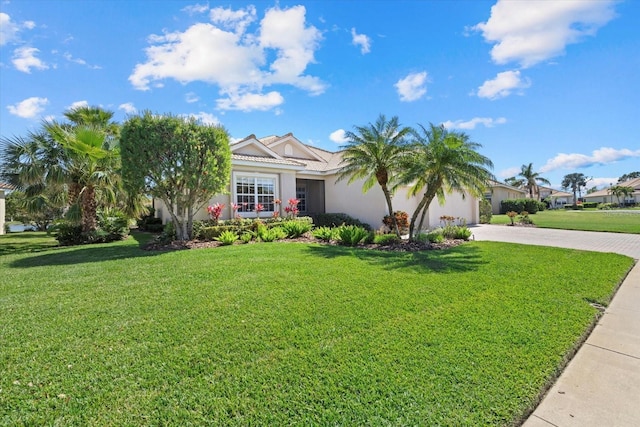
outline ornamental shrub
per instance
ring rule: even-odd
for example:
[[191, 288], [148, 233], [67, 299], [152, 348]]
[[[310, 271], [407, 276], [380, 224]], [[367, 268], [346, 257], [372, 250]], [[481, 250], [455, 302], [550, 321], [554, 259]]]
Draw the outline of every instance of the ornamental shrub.
[[225, 230], [217, 237], [214, 239], [220, 242], [222, 246], [231, 245], [236, 241], [238, 240], [238, 235], [234, 232], [229, 230]]
[[282, 222], [281, 226], [282, 230], [286, 233], [287, 238], [298, 238], [306, 233], [311, 230], [312, 226], [309, 222], [298, 221], [292, 220]]
[[503, 214], [512, 211], [518, 212], [526, 211], [530, 214], [534, 214], [537, 212], [545, 209], [545, 204], [534, 199], [526, 198], [521, 199], [506, 199], [501, 201], [500, 208], [500, 212]]
[[491, 204], [488, 200], [484, 199], [480, 201], [479, 209], [480, 217], [480, 223], [485, 224], [487, 224], [491, 223], [492, 215], [492, 208]]
[[338, 227], [342, 225], [352, 225], [362, 227], [368, 231], [372, 228], [367, 224], [363, 223], [357, 219], [343, 213], [323, 213], [321, 214], [316, 214], [314, 220], [314, 224], [318, 227], [326, 226], [329, 227]]
[[369, 235], [369, 231], [362, 227], [354, 225], [345, 225], [338, 228], [338, 236], [340, 241], [343, 245], [352, 246], [356, 246]]
[[[400, 233], [404, 234], [408, 233], [409, 225], [409, 217], [407, 212], [401, 211], [395, 211], [394, 214]], [[389, 215], [384, 215], [382, 223], [391, 230], [394, 231], [393, 218]]]
[[399, 242], [400, 240], [397, 235], [392, 233], [393, 234], [378, 234], [374, 236], [373, 243], [384, 246], [394, 244]]
[[317, 239], [325, 241], [337, 240], [337, 229], [324, 226], [315, 228], [312, 232], [312, 235]]

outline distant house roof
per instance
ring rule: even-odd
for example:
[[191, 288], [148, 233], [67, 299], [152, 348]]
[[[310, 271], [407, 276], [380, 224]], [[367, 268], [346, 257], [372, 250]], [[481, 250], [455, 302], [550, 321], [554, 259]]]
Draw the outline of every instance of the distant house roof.
[[0, 182], [0, 190], [14, 190], [15, 188], [15, 187], [11, 185], [6, 183]]
[[490, 183], [491, 188], [498, 187], [506, 188], [506, 189], [518, 192], [525, 194], [527, 193], [527, 191], [523, 189], [509, 185], [505, 183], [500, 182], [491, 180]]
[[[634, 188], [634, 194], [640, 194], [640, 178], [636, 178], [624, 182], [615, 184], [615, 186], [619, 186], [630, 187]], [[585, 197], [598, 197], [609, 196], [611, 195], [610, 191], [610, 187], [605, 188], [592, 193], [587, 194]]]

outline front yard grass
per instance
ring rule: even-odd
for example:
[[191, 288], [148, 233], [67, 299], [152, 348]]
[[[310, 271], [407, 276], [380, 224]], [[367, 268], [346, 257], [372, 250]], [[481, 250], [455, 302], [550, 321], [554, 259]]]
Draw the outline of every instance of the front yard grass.
[[[592, 231], [613, 232], [623, 233], [640, 234], [640, 212], [637, 210], [630, 210], [595, 211], [561, 210], [551, 210], [541, 211], [529, 216], [537, 227], [560, 229]], [[506, 224], [510, 223], [510, 219], [505, 215], [493, 215], [491, 222], [493, 224]]]
[[[448, 250], [402, 253], [303, 243], [271, 243], [169, 252], [144, 252], [133, 238], [114, 244], [50, 249], [40, 252], [3, 253], [0, 265], [0, 425], [14, 425], [513, 425], [526, 415], [599, 313], [590, 303], [606, 304], [632, 264], [632, 260], [619, 255], [489, 242], [470, 242]], [[0, 247], [18, 236], [2, 236]]]

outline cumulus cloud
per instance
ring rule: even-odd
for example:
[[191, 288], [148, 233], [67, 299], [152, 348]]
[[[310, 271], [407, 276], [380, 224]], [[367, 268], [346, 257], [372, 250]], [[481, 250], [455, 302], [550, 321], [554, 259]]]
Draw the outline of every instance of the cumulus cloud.
[[39, 49], [27, 46], [23, 46], [14, 50], [14, 54], [12, 60], [12, 62], [17, 70], [27, 73], [31, 73], [31, 69], [33, 68], [41, 70], [50, 68], [49, 66], [35, 56], [39, 51]]
[[428, 81], [428, 75], [426, 71], [424, 72], [412, 73], [401, 79], [394, 85], [400, 97], [400, 101], [409, 102], [420, 99], [427, 91], [426, 84]]
[[67, 107], [67, 110], [74, 110], [80, 108], [88, 107], [89, 105], [88, 101], [84, 100], [79, 100], [81, 101], [76, 101]]
[[524, 1], [499, 0], [491, 9], [491, 15], [487, 22], [480, 23], [471, 28], [481, 32], [486, 41], [494, 44], [490, 54], [496, 64], [516, 62], [525, 68], [563, 54], [567, 45], [581, 42], [585, 37], [595, 35], [597, 30], [615, 17], [614, 7], [616, 0], [584, 0], [562, 1], [532, 0]]
[[447, 121], [441, 124], [448, 129], [463, 129], [467, 130], [471, 129], [475, 129], [477, 125], [483, 125], [488, 128], [494, 127], [496, 125], [503, 124], [507, 122], [506, 118], [502, 117], [496, 119], [483, 117], [476, 117], [472, 119], [467, 121], [460, 120], [454, 121]]
[[119, 109], [124, 111], [125, 113], [130, 114], [136, 114], [137, 112], [137, 110], [133, 104], [134, 103], [129, 102], [128, 103], [124, 103], [119, 105], [118, 108]]
[[520, 71], [506, 71], [504, 72], [498, 73], [494, 79], [485, 81], [478, 89], [476, 93], [478, 97], [494, 100], [506, 97], [512, 94], [514, 91], [518, 94], [522, 94], [523, 90], [531, 86], [531, 81], [527, 78], [522, 78]]
[[334, 142], [340, 144], [346, 143], [348, 140], [346, 137], [346, 133], [344, 129], [337, 129], [329, 135], [329, 139]]
[[284, 99], [280, 93], [276, 91], [273, 91], [265, 94], [257, 93], [236, 93], [238, 92], [229, 93], [227, 98], [221, 98], [217, 100], [217, 107], [222, 110], [237, 110], [247, 112], [254, 110], [265, 111], [269, 110], [280, 105], [284, 102]]
[[10, 42], [17, 40], [20, 26], [14, 22], [12, 22], [10, 16], [5, 13], [0, 13], [0, 47]]
[[33, 118], [40, 114], [44, 109], [44, 108], [50, 101], [46, 98], [35, 97], [31, 97], [13, 105], [9, 105], [7, 108], [11, 114], [15, 115], [22, 118]]
[[504, 179], [515, 176], [521, 172], [521, 168], [519, 167], [510, 167], [499, 172], [498, 175], [499, 177]]
[[277, 91], [263, 92], [266, 87], [278, 84], [294, 86], [315, 95], [322, 93], [326, 90], [326, 84], [316, 77], [305, 74], [307, 66], [314, 61], [314, 54], [322, 37], [320, 31], [306, 22], [306, 10], [302, 5], [284, 9], [275, 7], [268, 10], [255, 31], [248, 33], [248, 29], [256, 19], [256, 12], [253, 6], [238, 10], [215, 8], [210, 11], [211, 23], [196, 23], [184, 31], [168, 32], [162, 35], [153, 35], [149, 37], [150, 46], [145, 50], [147, 58], [146, 62], [137, 64], [129, 78], [132, 85], [138, 90], [148, 90], [152, 86], [157, 86], [163, 79], [174, 79], [184, 84], [199, 81], [217, 85], [222, 97], [216, 101], [219, 109], [246, 111], [271, 109], [283, 103], [282, 95]]
[[351, 29], [352, 40], [352, 44], [356, 46], [360, 46], [361, 53], [364, 55], [370, 52], [371, 42], [371, 38], [364, 34], [357, 34], [355, 28]]
[[564, 154], [566, 153], [560, 153], [547, 161], [545, 165], [540, 168], [540, 172], [547, 172], [559, 169], [570, 169], [587, 168], [596, 165], [603, 165], [630, 158], [640, 157], [640, 150], [620, 149], [616, 149], [608, 147], [603, 147], [593, 151], [591, 155], [587, 155], [578, 153]]

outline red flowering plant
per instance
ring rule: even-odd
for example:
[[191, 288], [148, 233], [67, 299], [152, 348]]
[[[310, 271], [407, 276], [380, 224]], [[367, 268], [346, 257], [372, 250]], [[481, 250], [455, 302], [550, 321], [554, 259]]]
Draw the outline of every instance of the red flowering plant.
[[288, 200], [288, 206], [285, 207], [285, 213], [286, 211], [288, 217], [293, 218], [297, 217], [297, 216], [299, 212], [298, 208], [299, 200], [294, 198], [292, 198]]
[[238, 219], [241, 218], [239, 214], [238, 215], [238, 210], [240, 206], [240, 205], [236, 203], [232, 203], [231, 206], [231, 207], [233, 211], [233, 215], [234, 219]]
[[254, 209], [256, 213], [257, 218], [259, 219], [260, 217], [260, 212], [264, 211], [264, 207], [262, 204], [258, 203], [259, 204], [256, 204]]
[[222, 214], [222, 212], [225, 206], [225, 204], [224, 204], [217, 203], [212, 206], [208, 206], [207, 210], [211, 219], [214, 221], [214, 225], [217, 225]]

